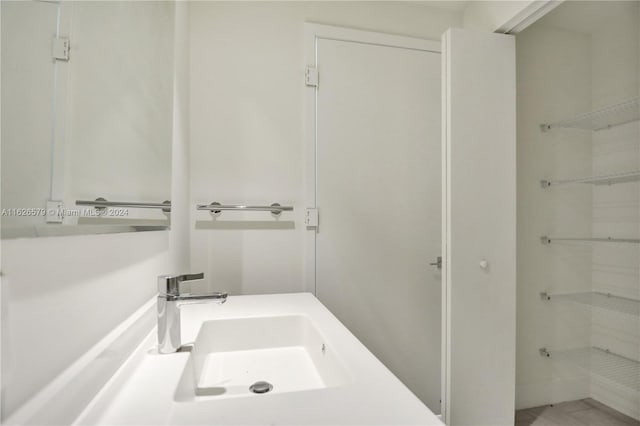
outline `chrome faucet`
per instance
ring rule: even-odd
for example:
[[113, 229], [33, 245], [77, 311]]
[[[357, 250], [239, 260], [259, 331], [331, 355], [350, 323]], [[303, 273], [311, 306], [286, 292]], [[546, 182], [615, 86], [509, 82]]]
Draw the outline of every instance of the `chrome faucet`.
[[221, 304], [226, 302], [227, 297], [227, 293], [213, 292], [215, 293], [202, 294], [180, 293], [180, 285], [182, 282], [200, 280], [204, 278], [203, 272], [197, 274], [175, 275], [163, 275], [158, 277], [158, 293], [157, 301], [158, 323], [158, 351], [163, 354], [174, 353], [180, 349], [181, 345], [181, 335], [180, 306], [186, 304], [213, 302]]

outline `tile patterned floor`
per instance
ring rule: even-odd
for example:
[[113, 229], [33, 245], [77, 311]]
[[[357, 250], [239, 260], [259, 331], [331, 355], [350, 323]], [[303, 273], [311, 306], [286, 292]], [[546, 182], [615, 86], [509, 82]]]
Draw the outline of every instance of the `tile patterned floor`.
[[633, 426], [640, 426], [640, 421], [636, 420], [592, 399], [586, 399], [561, 403], [548, 406], [535, 407], [516, 411], [516, 426]]

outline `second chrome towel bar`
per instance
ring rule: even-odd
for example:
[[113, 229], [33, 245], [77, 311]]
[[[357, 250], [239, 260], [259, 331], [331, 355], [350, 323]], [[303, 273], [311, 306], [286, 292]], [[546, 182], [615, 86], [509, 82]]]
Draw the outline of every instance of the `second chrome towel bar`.
[[202, 210], [209, 211], [213, 213], [220, 213], [223, 211], [270, 211], [273, 215], [278, 215], [285, 211], [293, 211], [293, 206], [282, 206], [278, 203], [274, 203], [270, 205], [228, 205], [215, 202], [208, 204], [197, 204], [197, 210]]

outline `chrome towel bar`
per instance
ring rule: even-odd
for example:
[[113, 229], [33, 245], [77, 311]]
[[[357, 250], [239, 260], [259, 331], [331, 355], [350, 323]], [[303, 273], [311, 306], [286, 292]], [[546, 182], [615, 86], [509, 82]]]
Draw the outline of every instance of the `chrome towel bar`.
[[103, 209], [109, 207], [143, 208], [156, 209], [161, 209], [165, 212], [171, 212], [171, 202], [167, 200], [161, 203], [140, 202], [118, 201], [109, 201], [103, 198], [98, 198], [95, 200], [76, 200], [76, 205], [85, 206], [92, 206], [98, 209]]
[[209, 211], [213, 213], [219, 213], [226, 210], [231, 211], [269, 211], [274, 214], [278, 215], [285, 211], [293, 211], [293, 206], [282, 206], [278, 203], [274, 203], [270, 205], [224, 205], [217, 202], [213, 202], [209, 204], [197, 204], [197, 210], [202, 210]]

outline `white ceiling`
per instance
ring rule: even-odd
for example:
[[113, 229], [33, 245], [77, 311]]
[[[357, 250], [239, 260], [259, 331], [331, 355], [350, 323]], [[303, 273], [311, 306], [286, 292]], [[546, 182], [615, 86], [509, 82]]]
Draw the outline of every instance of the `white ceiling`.
[[457, 0], [425, 0], [421, 1], [406, 1], [403, 3], [408, 3], [416, 5], [421, 5], [445, 10], [456, 13], [462, 13], [467, 6], [472, 1], [466, 0], [467, 1]]

